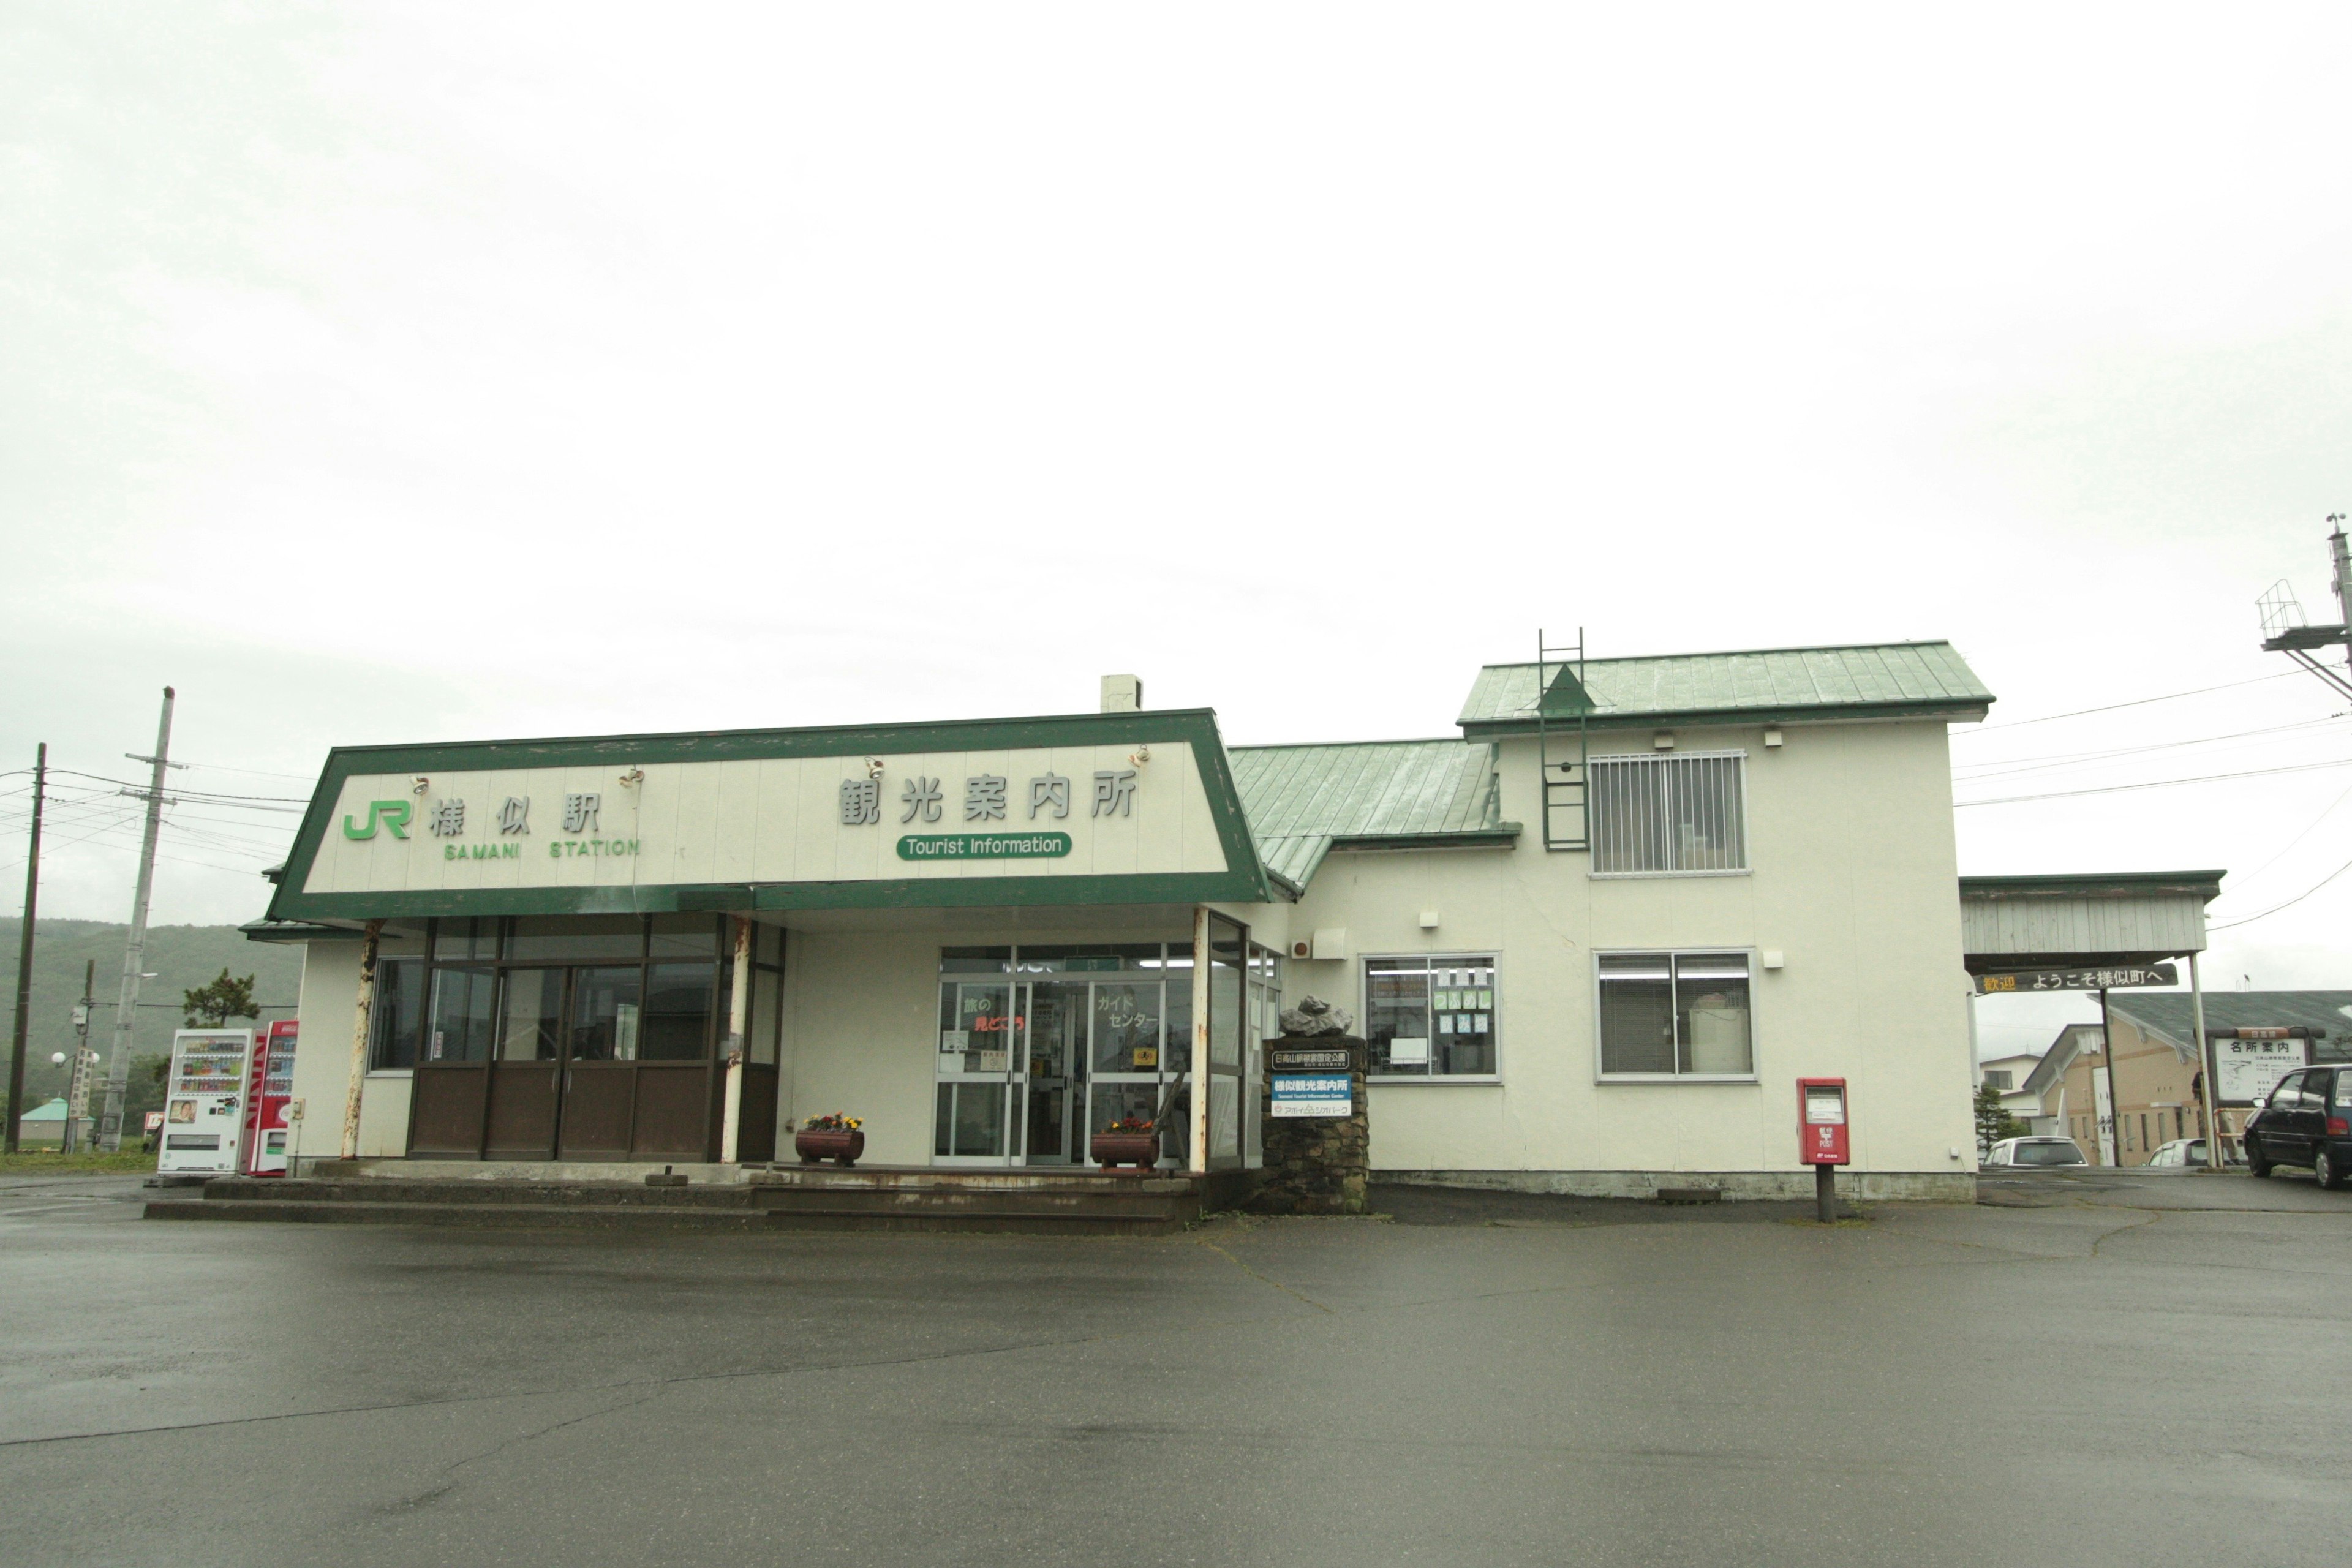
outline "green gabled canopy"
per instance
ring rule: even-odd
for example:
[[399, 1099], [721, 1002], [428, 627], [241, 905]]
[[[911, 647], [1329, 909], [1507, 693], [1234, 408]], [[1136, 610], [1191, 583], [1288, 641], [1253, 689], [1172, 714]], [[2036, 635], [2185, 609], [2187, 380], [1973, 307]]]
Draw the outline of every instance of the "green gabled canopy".
[[1592, 723], [1800, 721], [1846, 718], [1982, 718], [1994, 697], [1947, 641], [1592, 659], [1577, 668], [1548, 663], [1541, 669], [1551, 678], [1539, 694], [1539, 668], [1534, 663], [1491, 665], [1481, 669], [1458, 720], [1466, 737], [1477, 739], [1528, 732], [1537, 721], [1539, 695], [1544, 718], [1575, 718], [1580, 701], [1590, 700]]
[[1519, 826], [1500, 822], [1491, 745], [1444, 739], [1235, 748], [1229, 752], [1234, 779], [1261, 857], [1269, 873], [1302, 889], [1332, 847], [1464, 847], [1510, 842]]

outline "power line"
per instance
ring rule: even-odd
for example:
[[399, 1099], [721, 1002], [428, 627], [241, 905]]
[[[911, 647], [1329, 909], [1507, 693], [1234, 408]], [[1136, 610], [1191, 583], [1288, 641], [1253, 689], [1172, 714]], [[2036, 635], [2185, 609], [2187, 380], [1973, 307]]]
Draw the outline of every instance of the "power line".
[[2336, 722], [2342, 715], [2332, 715], [2323, 718], [2218, 735], [2103, 750], [1996, 760], [1961, 764], [1955, 772], [1956, 778], [1965, 772], [1971, 777], [1999, 776], [2002, 772], [2026, 772], [2137, 754], [2299, 731]]
[[2038, 718], [1976, 727], [1958, 732], [1963, 736], [2021, 727], [2177, 700], [2288, 678], [2301, 672], [2290, 670], [2233, 682]]
[[2207, 926], [2209, 931], [2226, 930], [2253, 922], [2289, 908], [2325, 888], [2347, 870], [2352, 870], [2352, 861], [2347, 861], [2301, 894], [2252, 916]]
[[2352, 758], [2348, 758], [2185, 778], [2161, 780], [1974, 801], [1955, 802], [1955, 809], [1977, 806], [2125, 792], [2352, 765]]

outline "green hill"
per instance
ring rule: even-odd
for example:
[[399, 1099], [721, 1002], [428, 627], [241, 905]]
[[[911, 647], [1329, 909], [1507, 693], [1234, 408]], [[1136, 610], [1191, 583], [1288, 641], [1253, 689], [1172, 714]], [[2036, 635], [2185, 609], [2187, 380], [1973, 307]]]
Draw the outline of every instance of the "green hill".
[[[89, 1044], [102, 1055], [110, 1049], [128, 927], [120, 923], [43, 919], [37, 921], [26, 1078], [26, 1107], [30, 1108], [67, 1090], [67, 1068], [50, 1064], [51, 1054], [74, 1048], [71, 1011], [81, 996], [86, 960], [96, 960]], [[133, 1046], [135, 1055], [168, 1052], [173, 1031], [183, 1026], [182, 994], [212, 981], [226, 966], [235, 976], [256, 975], [255, 994], [265, 1021], [291, 1017], [298, 999], [302, 956], [299, 947], [250, 942], [233, 926], [151, 926], [142, 967], [157, 976], [142, 982]], [[12, 1039], [21, 916], [0, 921], [0, 1054]]]

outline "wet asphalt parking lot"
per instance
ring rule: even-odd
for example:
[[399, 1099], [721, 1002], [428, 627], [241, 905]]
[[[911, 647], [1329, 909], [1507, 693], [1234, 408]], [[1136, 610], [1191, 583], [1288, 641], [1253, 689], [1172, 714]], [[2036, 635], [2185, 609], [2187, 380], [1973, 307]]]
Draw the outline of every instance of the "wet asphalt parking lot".
[[1380, 1189], [1390, 1220], [1219, 1220], [1164, 1240], [843, 1235], [729, 1237], [142, 1223], [136, 1178], [0, 1179], [0, 1475], [9, 1563], [709, 1564], [2307, 1564], [2352, 1561], [2352, 1481], [2343, 1390], [2352, 1385], [2352, 1197], [2286, 1177], [2092, 1174], [1989, 1179], [1979, 1206], [1878, 1205], [1865, 1220], [1819, 1228], [1803, 1205], [1693, 1208]]

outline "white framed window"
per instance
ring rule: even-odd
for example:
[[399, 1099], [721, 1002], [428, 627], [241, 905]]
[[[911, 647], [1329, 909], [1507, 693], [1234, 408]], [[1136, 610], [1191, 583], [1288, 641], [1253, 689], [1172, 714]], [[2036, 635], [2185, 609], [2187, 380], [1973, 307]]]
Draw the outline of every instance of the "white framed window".
[[1751, 955], [1744, 949], [1603, 952], [1597, 955], [1598, 1075], [1604, 1079], [1751, 1081], [1755, 1079]]
[[1368, 1073], [1381, 1079], [1426, 1081], [1491, 1079], [1499, 1074], [1497, 963], [1492, 954], [1367, 956], [1363, 961], [1363, 1034], [1368, 1045]]
[[1682, 754], [1646, 754], [1591, 758], [1589, 766], [1591, 875], [1600, 877], [1733, 874], [1747, 870], [1743, 751]]

